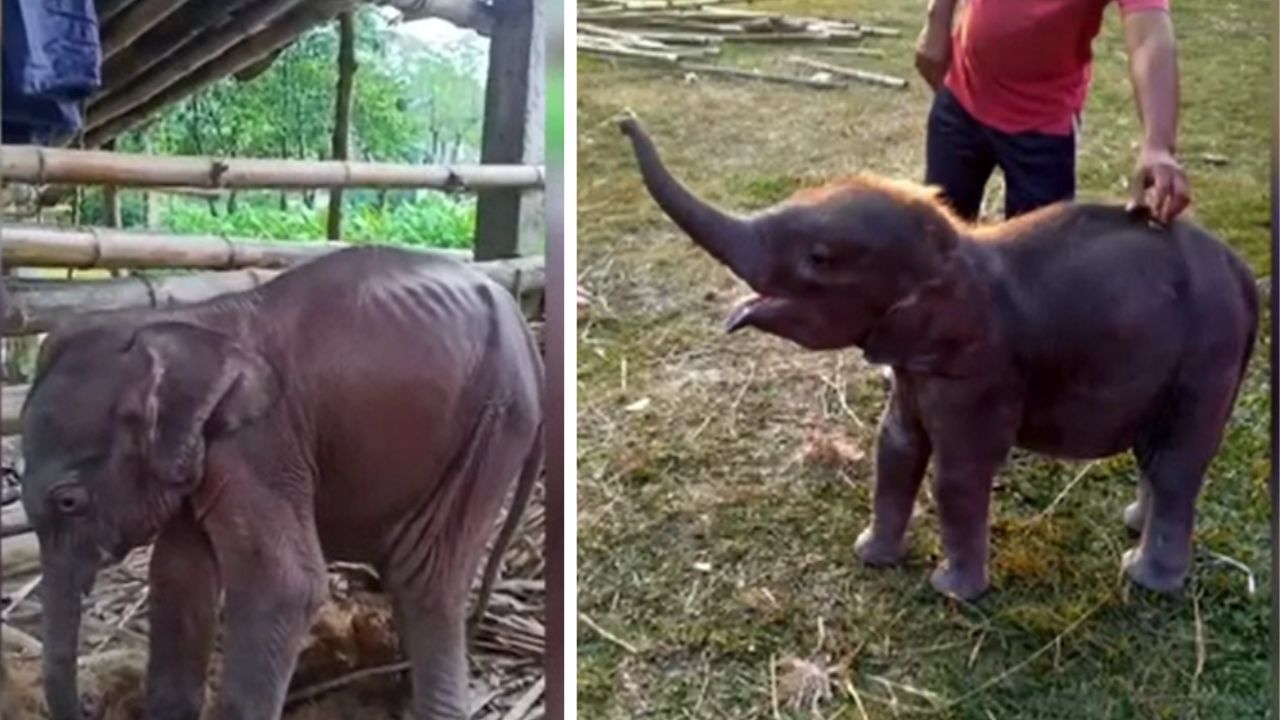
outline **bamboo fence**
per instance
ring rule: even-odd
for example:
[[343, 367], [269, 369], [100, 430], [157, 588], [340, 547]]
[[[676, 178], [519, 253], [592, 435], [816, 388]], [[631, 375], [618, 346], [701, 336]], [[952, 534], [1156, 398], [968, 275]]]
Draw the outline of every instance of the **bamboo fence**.
[[389, 188], [427, 188], [456, 191], [468, 189], [499, 188], [531, 189], [544, 187], [545, 175], [543, 166], [482, 164], [464, 165], [411, 165], [359, 162], [262, 159], [222, 159], [203, 157], [155, 156], [87, 150], [71, 150], [24, 145], [0, 145], [0, 179], [37, 184], [62, 183], [156, 187], [295, 189], [368, 187]]
[[[233, 271], [151, 276], [137, 275], [106, 280], [55, 280], [11, 278], [5, 282], [7, 301], [4, 311], [2, 331], [4, 336], [24, 335], [46, 331], [73, 315], [91, 312], [137, 308], [160, 308], [202, 301], [222, 294], [253, 289], [279, 274], [277, 270], [242, 269]], [[528, 294], [541, 292], [545, 282], [543, 257], [528, 257], [473, 263], [469, 266], [485, 274], [521, 299]]]
[[[281, 269], [351, 245], [343, 242], [316, 242], [264, 241], [220, 235], [180, 235], [99, 227], [60, 228], [43, 225], [10, 223], [0, 225], [0, 262], [6, 268], [31, 267], [85, 269], [152, 269], [175, 268], [222, 270], [246, 268]], [[462, 260], [471, 260], [471, 253], [465, 250], [430, 249], [422, 251], [450, 256]]]

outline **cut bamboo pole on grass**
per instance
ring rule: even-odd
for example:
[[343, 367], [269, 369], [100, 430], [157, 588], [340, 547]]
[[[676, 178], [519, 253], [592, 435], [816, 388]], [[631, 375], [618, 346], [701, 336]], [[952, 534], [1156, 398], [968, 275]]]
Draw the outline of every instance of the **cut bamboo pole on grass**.
[[724, 36], [724, 41], [731, 43], [782, 44], [850, 42], [856, 42], [862, 40], [862, 33], [839, 31], [765, 32], [753, 32], [749, 30], [740, 34], [729, 34]]
[[[89, 312], [144, 308], [163, 308], [203, 301], [227, 293], [249, 290], [260, 286], [282, 272], [274, 270], [243, 269], [233, 271], [154, 276], [135, 275], [119, 279], [70, 281], [6, 278], [4, 285], [7, 302], [4, 311], [3, 336], [22, 335], [47, 331], [67, 318]], [[481, 272], [525, 302], [540, 296], [545, 284], [543, 259], [540, 255], [518, 258], [473, 263], [469, 266]]]
[[647, 33], [643, 34], [623, 31], [588, 23], [578, 23], [579, 38], [584, 40], [588, 36], [600, 36], [614, 40], [620, 41], [640, 49], [651, 50], [663, 50], [667, 48], [663, 42], [647, 37]]
[[899, 89], [907, 88], [907, 83], [905, 79], [879, 73], [840, 66], [799, 56], [791, 56], [788, 61], [810, 68], [820, 70], [839, 76], [851, 78], [859, 81]]
[[579, 15], [590, 14], [598, 12], [622, 11], [673, 10], [686, 9], [697, 10], [725, 4], [752, 4], [756, 0], [634, 0], [630, 1], [618, 0], [609, 2], [600, 3], [599, 7], [585, 8], [579, 10]]
[[695, 63], [682, 63], [678, 66], [682, 69], [698, 73], [785, 84], [797, 85], [821, 89], [837, 89], [848, 88], [847, 84], [811, 78], [783, 75], [754, 70], [747, 70]]
[[487, 188], [540, 188], [544, 186], [544, 167], [529, 165], [412, 165], [354, 162], [263, 159], [222, 159], [202, 157], [156, 156], [85, 150], [72, 150], [23, 145], [0, 146], [0, 179], [37, 184], [53, 183], [104, 184], [139, 187], [171, 187], [301, 189], [342, 187], [421, 188], [452, 190]]
[[[147, 269], [178, 268], [220, 270], [248, 268], [281, 269], [347, 247], [347, 243], [267, 241], [215, 235], [177, 235], [155, 232], [143, 232], [94, 227], [62, 228], [30, 224], [2, 224], [0, 228], [0, 262], [6, 267], [49, 267], [83, 269]], [[469, 260], [472, 253], [464, 250], [434, 249], [427, 252], [449, 255], [460, 260]]]
[[841, 55], [848, 55], [875, 58], [883, 58], [887, 56], [884, 51], [876, 49], [841, 47], [830, 47], [814, 48], [814, 51], [818, 52]]
[[653, 60], [673, 64], [679, 62], [681, 56], [675, 53], [638, 50], [633, 50], [622, 47], [610, 45], [587, 43], [582, 42], [583, 38], [579, 38], [576, 49], [583, 54], [605, 57]]

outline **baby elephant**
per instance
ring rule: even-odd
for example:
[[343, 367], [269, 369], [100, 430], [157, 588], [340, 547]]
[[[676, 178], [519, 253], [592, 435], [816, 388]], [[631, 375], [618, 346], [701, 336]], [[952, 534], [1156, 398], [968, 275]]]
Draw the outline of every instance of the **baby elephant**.
[[276, 720], [303, 640], [326, 589], [326, 560], [361, 562], [376, 566], [392, 596], [395, 618], [411, 668], [413, 719], [467, 717], [466, 610], [469, 589], [513, 481], [516, 495], [486, 569], [477, 616], [483, 611], [500, 559], [542, 466], [543, 371], [540, 353], [514, 297], [479, 272], [453, 260], [389, 249], [360, 248], [327, 255], [284, 273], [258, 289], [180, 308], [101, 314], [54, 331], [45, 341], [23, 417], [25, 465], [22, 498], [39, 538], [44, 581], [45, 689], [53, 720], [77, 718], [76, 662], [81, 606], [99, 568], [154, 540], [150, 569], [150, 641], [145, 704], [147, 720], [194, 720], [201, 716], [205, 680], [221, 604], [225, 604], [221, 688], [211, 717], [217, 720]]
[[865, 176], [798, 193], [794, 198], [749, 217], [734, 217], [696, 198], [665, 170], [652, 143], [634, 119], [624, 119], [621, 130], [631, 138], [645, 184], [658, 204], [697, 244], [727, 266], [758, 294], [732, 311], [728, 329], [754, 327], [813, 349], [861, 348], [870, 362], [893, 366], [895, 381], [877, 442], [873, 521], [857, 540], [856, 553], [868, 565], [894, 564], [903, 558], [909, 517], [930, 456], [935, 459], [936, 495], [945, 558], [930, 579], [935, 590], [966, 600], [988, 588], [989, 509], [994, 475], [1013, 446], [1063, 458], [1100, 458], [1132, 448], [1142, 473], [1137, 498], [1123, 517], [1142, 540], [1123, 560], [1130, 579], [1157, 592], [1180, 589], [1189, 571], [1195, 499], [1220, 442], [1253, 348], [1259, 315], [1256, 284], [1243, 261], [1213, 235], [1186, 222], [1155, 228], [1139, 213], [1102, 205], [1061, 203], [992, 227], [968, 226], [949, 213], [932, 189]]

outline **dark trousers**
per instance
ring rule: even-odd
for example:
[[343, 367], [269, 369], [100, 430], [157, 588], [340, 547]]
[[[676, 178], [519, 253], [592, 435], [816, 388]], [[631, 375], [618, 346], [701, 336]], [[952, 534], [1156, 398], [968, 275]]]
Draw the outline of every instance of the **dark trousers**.
[[1010, 134], [985, 126], [971, 115], [944, 86], [936, 93], [928, 119], [926, 158], [926, 184], [940, 186], [944, 198], [957, 214], [969, 221], [977, 220], [985, 187], [995, 167], [1002, 169], [1006, 183], [1005, 217], [1010, 218], [1055, 202], [1075, 198], [1075, 135], [1062, 136], [1033, 132]]

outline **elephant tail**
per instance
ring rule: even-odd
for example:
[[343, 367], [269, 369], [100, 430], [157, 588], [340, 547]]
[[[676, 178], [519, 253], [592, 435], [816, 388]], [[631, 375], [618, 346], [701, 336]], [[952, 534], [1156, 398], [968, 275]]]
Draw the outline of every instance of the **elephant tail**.
[[538, 478], [543, 468], [544, 454], [543, 426], [540, 424], [535, 435], [535, 440], [522, 468], [511, 504], [487, 561], [472, 616], [468, 622], [467, 633], [468, 643], [474, 638], [486, 611], [500, 570], [504, 554], [520, 524]]

